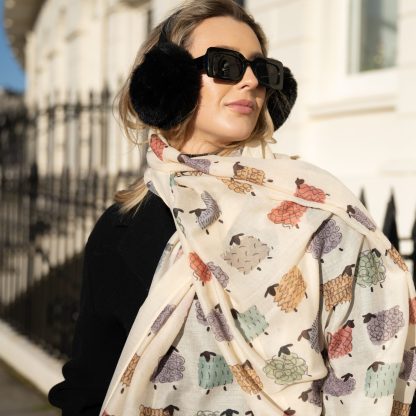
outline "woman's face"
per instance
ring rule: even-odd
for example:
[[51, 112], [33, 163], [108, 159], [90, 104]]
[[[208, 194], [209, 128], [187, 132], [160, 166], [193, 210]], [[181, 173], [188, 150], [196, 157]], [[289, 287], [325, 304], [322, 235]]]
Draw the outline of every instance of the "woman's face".
[[[227, 144], [231, 142], [244, 140], [250, 136], [256, 124], [261, 109], [265, 101], [266, 88], [260, 85], [250, 66], [248, 66], [240, 82], [234, 83], [209, 77], [203, 72], [202, 77], [202, 87], [200, 93], [199, 105], [191, 125], [191, 136], [181, 150], [186, 153], [196, 153], [211, 152], [219, 150], [215, 143]], [[254, 59], [255, 55], [262, 54], [261, 46], [257, 37], [254, 32], [247, 24], [237, 21], [230, 17], [220, 17], [206, 18], [194, 30], [191, 37], [191, 46], [188, 50], [194, 58], [204, 55], [208, 47], [215, 46], [236, 50], [250, 60]], [[242, 113], [228, 103], [243, 99], [252, 101], [254, 105], [253, 112], [246, 114]]]

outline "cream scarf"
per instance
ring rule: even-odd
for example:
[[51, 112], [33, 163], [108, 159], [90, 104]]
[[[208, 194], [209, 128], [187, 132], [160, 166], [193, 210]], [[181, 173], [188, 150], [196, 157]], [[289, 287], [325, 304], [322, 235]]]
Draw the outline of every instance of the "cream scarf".
[[[177, 229], [170, 239], [159, 261], [147, 299], [138, 312], [114, 373], [100, 415], [192, 415], [177, 409], [152, 409], [147, 396], [148, 382], [160, 359], [168, 350], [185, 321], [195, 293], [205, 316], [215, 309], [221, 314], [223, 337], [216, 341], [226, 363], [243, 391], [249, 406], [256, 416], [281, 415], [319, 415], [324, 404], [344, 415], [350, 415], [348, 409], [363, 410], [368, 405], [378, 415], [391, 414], [392, 392], [375, 392], [367, 386], [370, 368], [378, 362], [389, 362], [399, 369], [404, 351], [415, 345], [414, 330], [409, 331], [409, 300], [415, 297], [414, 287], [405, 263], [376, 225], [365, 208], [349, 189], [329, 173], [311, 164], [272, 152], [269, 144], [256, 142], [244, 147], [242, 155], [187, 157], [169, 145], [163, 136], [150, 130], [144, 183], [170, 207]], [[328, 346], [326, 326], [337, 309], [345, 312], [333, 328], [359, 339], [363, 327], [363, 345], [368, 343], [368, 359], [364, 353], [351, 354], [356, 345], [331, 344], [333, 365], [326, 362], [322, 350]], [[383, 310], [389, 312], [397, 303], [400, 314], [394, 336], [386, 336], [377, 344], [365, 330], [367, 323]], [[368, 256], [360, 261], [376, 261], [381, 254], [384, 269], [383, 280], [353, 282], [353, 271], [360, 268], [356, 257], [361, 248]], [[254, 305], [267, 322], [267, 334], [260, 330], [250, 336], [236, 322], [232, 310], [245, 311]], [[413, 384], [402, 383], [394, 398], [401, 410], [411, 399]], [[339, 250], [340, 232], [325, 237], [325, 227], [330, 219], [345, 230], [342, 237], [354, 236]], [[324, 389], [329, 401], [314, 403], [311, 397], [327, 374], [334, 379]], [[345, 267], [327, 283], [319, 272], [323, 261], [329, 267]], [[372, 303], [376, 291], [390, 292], [393, 304]], [[346, 381], [351, 391], [342, 393], [333, 392], [336, 380]], [[355, 329], [347, 318], [356, 308]], [[375, 396], [386, 410], [376, 412]], [[350, 371], [335, 367], [344, 360]], [[336, 276], [339, 292], [331, 292]], [[351, 301], [355, 291], [360, 294], [353, 305]], [[350, 248], [351, 261], [344, 257]], [[348, 401], [354, 390], [356, 399]], [[343, 379], [344, 373], [353, 373]], [[366, 270], [362, 262], [360, 270]]]

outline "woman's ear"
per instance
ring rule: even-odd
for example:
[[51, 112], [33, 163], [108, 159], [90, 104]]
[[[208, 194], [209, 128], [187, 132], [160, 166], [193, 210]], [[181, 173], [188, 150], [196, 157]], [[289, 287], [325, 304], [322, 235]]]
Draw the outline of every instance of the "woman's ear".
[[130, 82], [129, 92], [132, 105], [139, 118], [148, 125], [168, 130], [182, 122], [196, 106], [201, 86], [201, 75], [194, 63], [192, 55], [185, 49], [171, 42], [167, 41], [158, 44], [145, 54], [143, 62], [134, 69]]
[[275, 90], [270, 96], [267, 102], [267, 106], [274, 125], [274, 129], [277, 130], [287, 119], [297, 97], [297, 83], [292, 73], [288, 67], [284, 67], [283, 82], [283, 86], [282, 90]]

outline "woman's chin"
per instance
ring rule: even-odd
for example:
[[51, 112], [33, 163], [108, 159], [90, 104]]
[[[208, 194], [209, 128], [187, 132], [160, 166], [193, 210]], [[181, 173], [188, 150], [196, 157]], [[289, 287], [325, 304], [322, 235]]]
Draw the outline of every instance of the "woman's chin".
[[244, 128], [235, 129], [235, 127], [227, 132], [224, 132], [226, 137], [231, 141], [242, 141], [248, 138], [252, 132], [254, 128], [253, 126], [248, 126], [250, 127]]

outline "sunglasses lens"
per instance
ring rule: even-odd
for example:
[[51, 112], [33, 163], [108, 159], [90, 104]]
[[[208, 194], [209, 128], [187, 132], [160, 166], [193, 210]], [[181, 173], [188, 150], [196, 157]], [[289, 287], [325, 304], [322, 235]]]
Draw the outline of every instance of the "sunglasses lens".
[[241, 77], [242, 71], [243, 66], [241, 61], [236, 57], [227, 54], [221, 53], [215, 53], [212, 58], [212, 66], [213, 76], [221, 79], [238, 81]]
[[[237, 82], [241, 80], [244, 74], [244, 63], [238, 53], [225, 50], [213, 50], [217, 48], [208, 48], [207, 71], [208, 75], [215, 78]], [[281, 89], [283, 80], [282, 77], [282, 64], [278, 61], [272, 59], [256, 58], [252, 64], [253, 71], [261, 85], [275, 89]]]
[[256, 62], [255, 69], [255, 73], [258, 80], [260, 84], [268, 86], [275, 88], [279, 85], [280, 73], [280, 68], [276, 65], [272, 63], [268, 62], [264, 60], [260, 60]]

